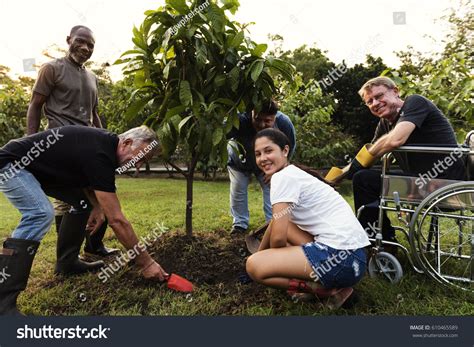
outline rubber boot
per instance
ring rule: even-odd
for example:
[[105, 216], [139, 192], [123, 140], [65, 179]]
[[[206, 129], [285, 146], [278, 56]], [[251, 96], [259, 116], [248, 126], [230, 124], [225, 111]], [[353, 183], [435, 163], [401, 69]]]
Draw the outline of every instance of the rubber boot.
[[64, 215], [58, 235], [57, 246], [57, 259], [55, 271], [56, 274], [69, 275], [75, 275], [98, 270], [105, 265], [103, 261], [89, 262], [85, 262], [78, 258], [81, 246], [84, 240], [86, 233], [86, 228], [85, 230], [89, 215], [88, 213], [73, 214], [69, 213], [69, 214]]
[[103, 242], [103, 239], [108, 226], [107, 219], [98, 230], [91, 236], [87, 231], [86, 236], [86, 241], [84, 249], [85, 253], [89, 254], [94, 256], [105, 257], [119, 253], [119, 249], [106, 247]]
[[35, 241], [21, 239], [7, 238], [3, 244], [3, 249], [0, 255], [0, 315], [21, 315], [17, 307], [17, 298], [21, 291], [25, 290], [26, 288], [33, 261], [40, 243]]
[[55, 218], [56, 233], [59, 234], [60, 227], [62, 222], [63, 216], [64, 215], [56, 215]]

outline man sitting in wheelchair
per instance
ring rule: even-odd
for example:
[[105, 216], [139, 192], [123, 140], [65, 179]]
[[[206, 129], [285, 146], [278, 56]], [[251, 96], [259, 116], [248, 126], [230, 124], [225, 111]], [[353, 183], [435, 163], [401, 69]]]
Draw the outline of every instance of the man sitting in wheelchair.
[[[364, 146], [353, 161], [343, 170], [333, 168], [325, 178], [336, 182], [345, 177], [352, 178], [353, 184], [354, 200], [356, 212], [362, 206], [378, 205], [382, 187], [381, 172], [369, 169], [377, 159], [390, 152], [404, 145], [443, 147], [454, 147], [458, 146], [453, 128], [442, 112], [428, 99], [420, 95], [410, 95], [403, 100], [400, 96], [398, 86], [388, 77], [376, 77], [366, 82], [359, 91], [359, 94], [374, 116], [380, 119], [371, 144]], [[394, 152], [393, 154], [401, 170], [403, 175], [435, 178], [440, 179], [465, 180], [465, 168], [461, 155], [451, 155], [443, 153], [406, 153]], [[371, 230], [378, 225], [379, 211], [376, 207], [363, 210], [360, 216], [359, 220], [365, 230]], [[384, 211], [383, 216], [382, 231], [383, 239], [389, 241], [395, 241], [395, 231]], [[438, 166], [440, 162], [448, 162], [452, 165]], [[449, 155], [451, 159], [446, 160]]]

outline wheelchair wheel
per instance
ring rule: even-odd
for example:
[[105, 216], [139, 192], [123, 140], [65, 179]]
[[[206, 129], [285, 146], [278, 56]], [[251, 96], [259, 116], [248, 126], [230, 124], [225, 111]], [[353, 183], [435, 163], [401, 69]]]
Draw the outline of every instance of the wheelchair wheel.
[[425, 271], [432, 277], [441, 283], [474, 292], [474, 192], [474, 182], [459, 182], [444, 187], [435, 191], [424, 199], [415, 211], [410, 224], [410, 242], [413, 253]]
[[389, 253], [385, 252], [380, 252], [375, 254], [370, 258], [368, 266], [369, 275], [373, 278], [382, 277], [389, 280], [393, 285], [399, 282], [403, 276], [403, 271], [401, 266], [399, 262], [396, 257]]

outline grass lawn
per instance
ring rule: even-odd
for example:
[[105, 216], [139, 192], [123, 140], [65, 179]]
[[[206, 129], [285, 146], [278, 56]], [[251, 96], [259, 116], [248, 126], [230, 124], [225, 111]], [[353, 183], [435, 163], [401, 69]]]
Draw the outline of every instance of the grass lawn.
[[[426, 276], [417, 274], [411, 269], [406, 259], [399, 257], [405, 273], [404, 277], [398, 285], [392, 285], [387, 282], [366, 277], [356, 286], [359, 302], [351, 308], [330, 312], [318, 309], [315, 303], [295, 302], [283, 292], [254, 284], [240, 284], [237, 276], [244, 271], [246, 252], [242, 236], [230, 237], [231, 219], [229, 212], [229, 182], [194, 182], [194, 223], [195, 237], [191, 242], [184, 237], [185, 180], [154, 178], [120, 178], [116, 181], [123, 209], [140, 237], [144, 238], [156, 232], [157, 222], [170, 230], [160, 236], [152, 248], [153, 256], [169, 271], [173, 271], [190, 279], [197, 284], [197, 289], [191, 296], [170, 291], [162, 285], [142, 281], [132, 266], [123, 268], [104, 283], [94, 274], [71, 278], [56, 277], [54, 273], [56, 234], [52, 229], [44, 239], [35, 260], [27, 290], [19, 297], [19, 305], [24, 313], [38, 315], [325, 315], [329, 314], [352, 315], [474, 315], [474, 296], [468, 293], [444, 287]], [[9, 236], [19, 220], [20, 214], [0, 195], [1, 222], [0, 229], [1, 239]], [[251, 214], [251, 229], [264, 222], [260, 189], [256, 183], [249, 188], [249, 202]], [[109, 228], [106, 237], [106, 245], [121, 247]], [[341, 191], [351, 203], [350, 187], [345, 185]]]

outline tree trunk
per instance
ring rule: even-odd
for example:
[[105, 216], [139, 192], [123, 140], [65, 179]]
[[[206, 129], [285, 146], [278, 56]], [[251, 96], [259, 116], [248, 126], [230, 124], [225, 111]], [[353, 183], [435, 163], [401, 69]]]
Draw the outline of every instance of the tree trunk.
[[193, 228], [192, 225], [192, 220], [193, 198], [193, 183], [195, 168], [198, 160], [197, 156], [198, 155], [194, 153], [191, 160], [186, 178], [187, 183], [186, 202], [186, 234], [188, 237], [192, 237]]

